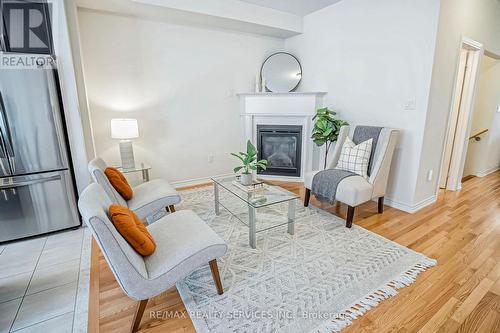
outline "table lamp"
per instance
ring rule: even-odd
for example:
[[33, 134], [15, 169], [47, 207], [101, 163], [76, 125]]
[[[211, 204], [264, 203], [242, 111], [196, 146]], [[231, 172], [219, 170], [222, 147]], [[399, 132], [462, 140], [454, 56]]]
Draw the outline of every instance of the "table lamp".
[[135, 167], [135, 164], [133, 151], [133, 147], [131, 139], [138, 138], [139, 136], [138, 128], [138, 124], [136, 119], [111, 119], [111, 137], [114, 139], [119, 139], [120, 154], [122, 163], [122, 169], [131, 169]]

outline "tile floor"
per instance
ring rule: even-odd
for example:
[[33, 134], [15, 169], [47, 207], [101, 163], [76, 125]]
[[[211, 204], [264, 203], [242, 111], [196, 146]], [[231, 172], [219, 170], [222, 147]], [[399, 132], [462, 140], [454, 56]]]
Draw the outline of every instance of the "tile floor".
[[86, 332], [87, 320], [88, 288], [90, 241], [90, 234], [86, 228], [62, 232], [33, 239], [0, 245], [0, 333], [17, 332], [21, 333], [34, 332]]

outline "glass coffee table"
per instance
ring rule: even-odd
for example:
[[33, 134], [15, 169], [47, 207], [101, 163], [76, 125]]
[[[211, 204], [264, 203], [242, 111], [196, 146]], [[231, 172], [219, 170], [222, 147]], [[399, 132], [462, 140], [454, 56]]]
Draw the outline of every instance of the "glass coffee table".
[[[230, 177], [211, 177], [214, 186], [215, 208], [216, 215], [220, 214], [219, 206], [222, 206], [242, 222], [249, 227], [249, 244], [252, 248], [256, 248], [256, 233], [286, 224], [288, 224], [288, 233], [294, 235], [295, 206], [296, 204], [295, 200], [299, 199], [299, 196], [278, 186], [266, 184], [264, 187], [248, 192], [233, 183], [237, 178], [232, 176]], [[256, 209], [266, 207], [287, 202], [288, 202], [288, 214], [286, 222], [276, 223], [270, 226], [266, 226], [260, 230], [257, 230], [256, 215]], [[232, 212], [230, 208], [220, 202], [220, 188], [225, 189], [230, 195], [235, 197], [248, 206], [248, 220], [240, 219], [235, 212]]]

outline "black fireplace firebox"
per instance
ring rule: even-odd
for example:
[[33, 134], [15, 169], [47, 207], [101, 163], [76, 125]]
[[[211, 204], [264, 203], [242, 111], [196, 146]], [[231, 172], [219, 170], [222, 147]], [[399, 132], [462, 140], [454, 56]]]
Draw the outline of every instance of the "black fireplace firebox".
[[301, 173], [302, 126], [276, 125], [257, 125], [257, 141], [258, 159], [265, 159], [269, 162], [266, 170], [257, 170], [258, 174], [300, 177]]

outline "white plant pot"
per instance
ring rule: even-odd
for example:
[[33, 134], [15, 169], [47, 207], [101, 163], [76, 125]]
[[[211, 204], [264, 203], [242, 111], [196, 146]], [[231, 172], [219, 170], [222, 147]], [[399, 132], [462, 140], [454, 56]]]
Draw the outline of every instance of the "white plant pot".
[[251, 185], [252, 183], [253, 175], [251, 174], [241, 174], [240, 179], [240, 183], [243, 185]]

